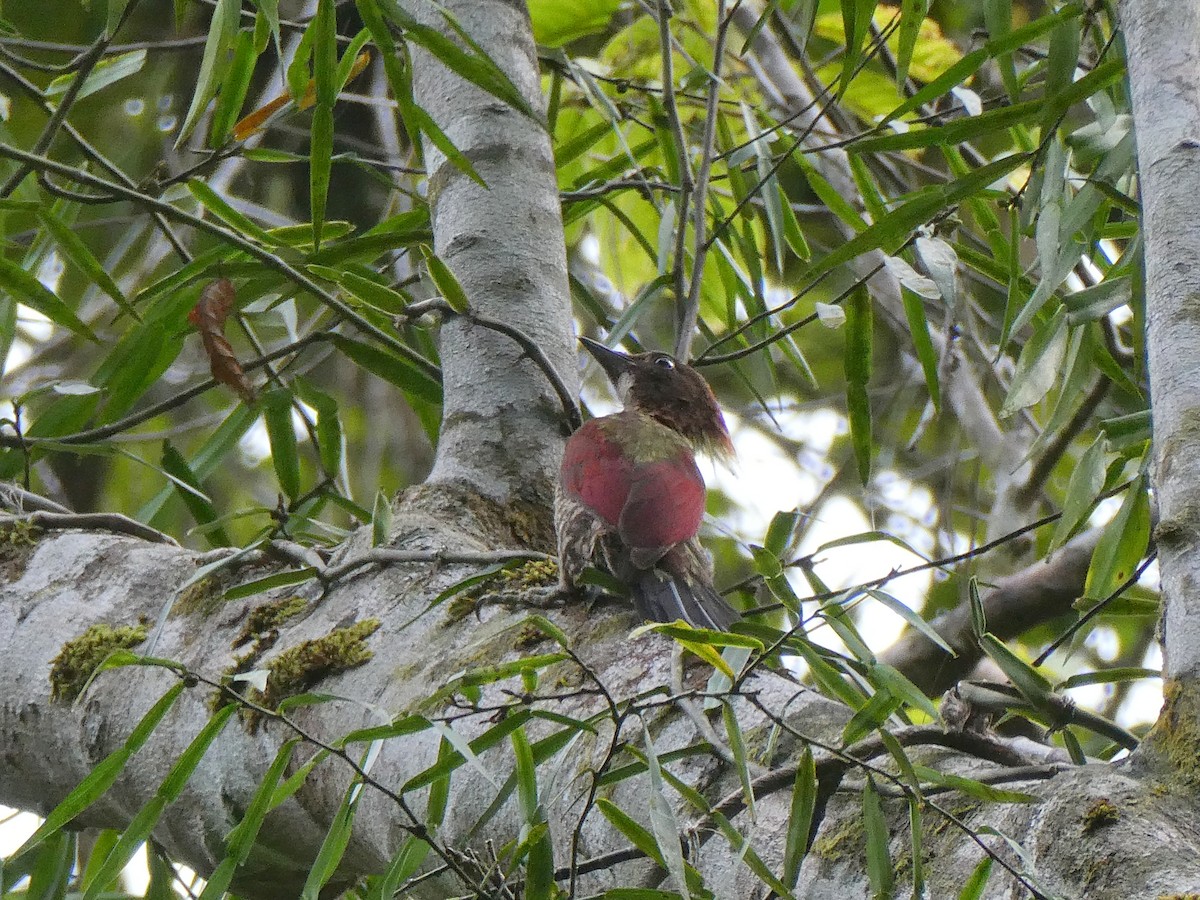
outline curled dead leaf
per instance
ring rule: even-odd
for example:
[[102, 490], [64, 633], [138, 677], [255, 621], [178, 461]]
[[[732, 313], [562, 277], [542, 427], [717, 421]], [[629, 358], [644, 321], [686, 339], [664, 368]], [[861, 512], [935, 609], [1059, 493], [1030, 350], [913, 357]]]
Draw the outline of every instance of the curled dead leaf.
[[224, 333], [224, 326], [236, 298], [234, 285], [228, 278], [222, 278], [208, 284], [202, 291], [198, 302], [188, 314], [188, 321], [197, 328], [210, 363], [211, 373], [217, 381], [233, 389], [247, 404], [255, 401], [255, 392]]

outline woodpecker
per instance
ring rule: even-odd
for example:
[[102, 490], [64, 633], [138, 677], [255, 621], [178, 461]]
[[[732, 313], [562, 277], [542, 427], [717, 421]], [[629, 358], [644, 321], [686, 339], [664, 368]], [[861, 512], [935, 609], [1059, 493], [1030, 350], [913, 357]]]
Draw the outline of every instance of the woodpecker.
[[711, 558], [696, 537], [704, 514], [706, 487], [694, 457], [697, 450], [725, 461], [734, 453], [722, 413], [710, 388], [696, 370], [661, 352], [626, 355], [585, 337], [580, 340], [605, 371], [623, 401], [624, 411], [588, 421], [567, 440], [554, 505], [562, 589], [573, 590], [586, 565], [603, 568], [629, 587], [636, 609], [651, 621], [668, 622], [681, 619], [694, 626], [725, 631], [740, 617], [714, 589]]

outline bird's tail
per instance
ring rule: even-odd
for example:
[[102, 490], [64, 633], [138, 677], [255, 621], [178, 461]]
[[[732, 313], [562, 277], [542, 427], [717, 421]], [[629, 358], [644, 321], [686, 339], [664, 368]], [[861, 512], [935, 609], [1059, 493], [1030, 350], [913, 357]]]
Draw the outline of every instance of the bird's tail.
[[638, 611], [647, 618], [659, 622], [672, 622], [680, 618], [694, 627], [725, 631], [741, 617], [710, 584], [692, 582], [680, 577], [673, 577], [652, 569], [636, 581], [632, 589], [633, 600]]

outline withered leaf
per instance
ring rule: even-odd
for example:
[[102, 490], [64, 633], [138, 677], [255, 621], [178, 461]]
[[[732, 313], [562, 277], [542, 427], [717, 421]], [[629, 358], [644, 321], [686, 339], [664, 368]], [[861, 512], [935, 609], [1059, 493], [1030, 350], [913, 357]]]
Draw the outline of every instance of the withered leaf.
[[255, 391], [237, 359], [231, 345], [224, 334], [224, 326], [235, 300], [235, 290], [232, 280], [221, 278], [208, 284], [202, 291], [197, 303], [188, 315], [189, 322], [197, 328], [210, 363], [211, 373], [217, 381], [235, 390], [245, 402], [252, 403], [255, 399]]

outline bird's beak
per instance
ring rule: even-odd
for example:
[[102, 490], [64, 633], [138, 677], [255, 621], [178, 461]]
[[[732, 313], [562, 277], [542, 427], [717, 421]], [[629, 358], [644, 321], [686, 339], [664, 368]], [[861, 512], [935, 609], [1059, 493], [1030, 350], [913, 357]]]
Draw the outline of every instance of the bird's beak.
[[622, 376], [633, 369], [633, 362], [628, 355], [609, 348], [598, 342], [589, 338], [580, 336], [579, 340], [601, 366], [614, 386], [618, 385]]

